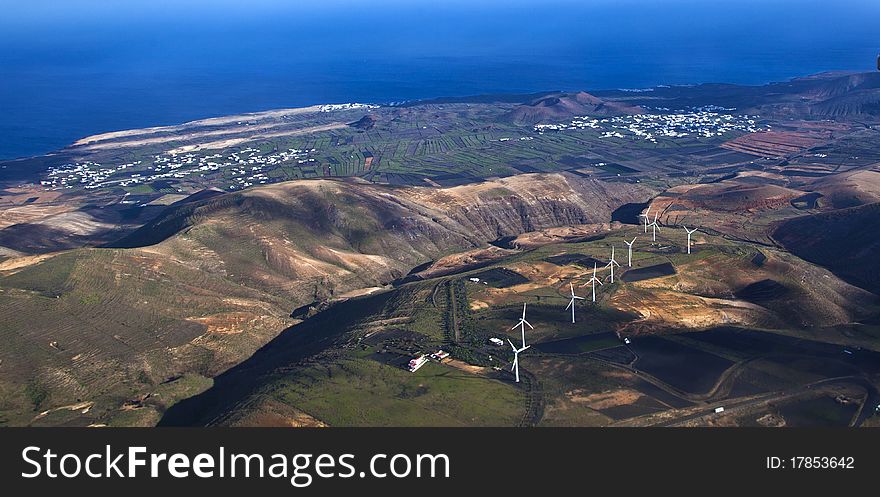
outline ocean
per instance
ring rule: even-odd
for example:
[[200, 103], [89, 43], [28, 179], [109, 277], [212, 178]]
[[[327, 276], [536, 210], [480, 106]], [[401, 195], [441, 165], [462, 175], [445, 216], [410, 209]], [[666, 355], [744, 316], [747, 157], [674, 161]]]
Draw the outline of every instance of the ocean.
[[432, 97], [551, 90], [587, 90], [712, 82], [759, 84], [830, 70], [873, 71], [880, 42], [876, 27], [880, 2], [861, 0], [824, 1], [812, 0], [625, 0], [473, 1], [327, 0], [318, 7], [299, 1], [253, 0], [246, 2], [194, 0], [179, 1], [35, 0], [5, 7], [0, 23], [0, 160], [41, 154], [64, 146], [83, 136], [114, 130], [172, 124], [212, 116], [325, 103], [359, 102], [384, 103]]

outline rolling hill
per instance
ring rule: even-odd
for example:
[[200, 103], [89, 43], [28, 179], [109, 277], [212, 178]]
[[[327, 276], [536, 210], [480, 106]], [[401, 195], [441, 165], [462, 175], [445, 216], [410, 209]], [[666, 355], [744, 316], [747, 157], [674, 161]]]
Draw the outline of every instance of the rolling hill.
[[249, 189], [241, 193], [207, 194], [171, 206], [145, 226], [106, 248], [84, 248], [34, 256], [8, 258], [0, 263], [0, 362], [1, 422], [11, 424], [76, 424], [150, 425], [168, 406], [208, 386], [211, 378], [243, 360], [291, 324], [291, 310], [318, 301], [341, 300], [390, 283], [418, 265], [452, 252], [483, 246], [498, 237], [552, 226], [607, 221], [618, 205], [647, 199], [653, 192], [647, 188], [559, 174], [519, 176], [452, 188], [396, 188], [355, 181], [294, 181]]
[[594, 92], [603, 100], [632, 105], [661, 106], [674, 109], [711, 105], [733, 108], [740, 112], [760, 115], [764, 117], [806, 117], [845, 118], [874, 117], [878, 115], [877, 100], [880, 93], [880, 73], [827, 72], [759, 86], [736, 85], [719, 83], [708, 83], [692, 86], [667, 86], [654, 88], [644, 92], [635, 93], [619, 90]]
[[875, 293], [880, 292], [880, 263], [877, 258], [877, 254], [880, 249], [880, 236], [875, 225], [880, 212], [880, 202], [801, 217], [783, 222], [772, 234], [773, 239], [792, 253], [806, 260], [828, 268], [845, 281]]
[[856, 170], [851, 172], [834, 175], [816, 180], [806, 186], [810, 190], [822, 195], [822, 203], [836, 209], [860, 206], [880, 201], [880, 172], [869, 170]]
[[585, 92], [576, 93], [560, 93], [545, 95], [518, 106], [504, 116], [503, 119], [518, 124], [532, 124], [548, 122], [557, 122], [577, 116], [611, 116], [644, 113], [642, 108], [619, 102], [608, 101]]
[[[875, 315], [876, 297], [840, 279], [877, 293], [877, 237], [871, 224], [880, 212], [880, 190], [871, 124], [880, 78], [873, 74], [825, 74], [759, 87], [714, 84], [598, 94], [557, 92], [514, 96], [461, 97], [359, 110], [298, 109], [212, 119], [177, 126], [105, 134], [85, 139], [64, 151], [90, 161], [86, 183], [8, 186], [0, 201], [0, 425], [154, 425], [170, 407], [178, 405], [168, 424], [369, 424], [514, 425], [529, 419], [541, 404], [530, 399], [481, 359], [496, 354], [481, 335], [455, 351], [457, 362], [432, 363], [413, 376], [393, 361], [458, 343], [457, 333], [496, 333], [528, 298], [557, 339], [586, 330], [556, 328], [561, 289], [592, 274], [592, 263], [637, 236], [636, 274], [605, 286], [588, 331], [643, 334], [700, 333], [710, 326], [737, 325], [848, 344], [872, 341], [852, 324]], [[540, 134], [528, 124], [648, 112], [639, 105], [670, 112], [712, 104], [694, 114], [760, 112], [775, 129], [720, 137], [686, 137], [652, 142], [590, 128]], [[610, 222], [614, 211], [625, 205], [636, 212], [648, 205], [663, 227], [655, 244], [641, 227]], [[559, 357], [533, 368], [556, 373], [590, 365], [580, 357], [558, 362]], [[181, 401], [208, 389], [206, 411], [193, 413]], [[682, 252], [684, 225], [698, 227], [693, 257]], [[553, 415], [578, 421], [599, 415], [586, 407]], [[605, 377], [585, 375], [589, 387], [603, 393]], [[173, 176], [134, 182], [129, 164], [140, 174]], [[478, 283], [458, 275], [464, 267], [480, 270]], [[90, 189], [88, 181], [105, 174], [103, 186]]]
[[[284, 332], [245, 361], [216, 377], [213, 387], [168, 409], [160, 426], [226, 425], [281, 426], [322, 423], [332, 426], [430, 426], [552, 424], [566, 418], [571, 425], [606, 424], [612, 420], [572, 407], [590, 392], [605, 392], [627, 384], [625, 374], [617, 368], [599, 373], [604, 363], [595, 361], [589, 345], [629, 357], [614, 331], [630, 336], [635, 344], [654, 342], [659, 336], [686, 343], [717, 327], [737, 326], [779, 331], [783, 335], [875, 347], [871, 334], [837, 330], [855, 320], [876, 314], [876, 297], [837, 279], [827, 271], [776, 249], [764, 249], [760, 265], [755, 262], [755, 248], [700, 234], [698, 251], [691, 256], [665, 246], [681, 236], [667, 233], [659, 245], [642, 244], [636, 254], [638, 269], [624, 271], [624, 282], [610, 283], [604, 270], [599, 302], [578, 307], [579, 324], [568, 323], [565, 306], [570, 281], [577, 292], [588, 291], [592, 257], [607, 253], [609, 245], [642, 232], [639, 227], [617, 225], [600, 237], [581, 242], [544, 245], [529, 251], [507, 253], [505, 258], [474, 272], [415, 282], [383, 293], [341, 302]], [[514, 385], [505, 365], [504, 351], [487, 344], [487, 337], [503, 335], [527, 301], [530, 321], [536, 326], [526, 336], [543, 354], [523, 359], [529, 375], [523, 385]], [[442, 348], [453, 353], [454, 360], [430, 362], [413, 374], [404, 368], [410, 358]], [[554, 376], [581, 366], [578, 394], [565, 409], [558, 400], [572, 396], [572, 382], [553, 383]], [[663, 364], [680, 364], [686, 378], [705, 376], [707, 371], [686, 360], [677, 361], [670, 349], [660, 353]], [[741, 367], [771, 352], [791, 361], [792, 350], [764, 351], [749, 348]], [[459, 321], [460, 337], [450, 331], [449, 313]], [[661, 261], [674, 270], [660, 273], [655, 271]], [[627, 281], [626, 275], [637, 272], [644, 277]], [[805, 366], [800, 355], [792, 364]], [[830, 345], [838, 356], [840, 346]], [[544, 386], [536, 389], [535, 378]]]

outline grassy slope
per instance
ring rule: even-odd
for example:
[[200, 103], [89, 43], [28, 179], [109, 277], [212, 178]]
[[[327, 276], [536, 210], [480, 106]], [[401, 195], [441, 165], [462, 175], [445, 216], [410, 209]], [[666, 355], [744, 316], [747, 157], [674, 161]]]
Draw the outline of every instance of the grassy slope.
[[299, 408], [333, 426], [510, 426], [519, 421], [523, 404], [522, 395], [508, 383], [483, 378], [445, 366], [431, 363], [414, 373], [365, 358], [350, 358], [328, 365], [306, 370], [292, 378], [280, 381], [272, 386], [276, 398]]
[[874, 292], [880, 291], [880, 276], [877, 254], [880, 249], [880, 236], [875, 225], [876, 220], [880, 214], [880, 202], [861, 206], [793, 219], [781, 224], [773, 233], [773, 238], [793, 253], [804, 259], [829, 268], [843, 279]]
[[[244, 359], [284, 328], [288, 311], [296, 306], [354, 289], [385, 283], [420, 262], [481, 240], [452, 219], [439, 215], [440, 205], [467, 206], [470, 198], [506, 196], [499, 186], [458, 189], [456, 196], [428, 198], [431, 208], [385, 199], [382, 189], [361, 191], [341, 183], [314, 182], [307, 185], [280, 185], [228, 197], [201, 214], [189, 214], [171, 237], [154, 246], [137, 249], [95, 249], [71, 251], [0, 276], [0, 332], [9, 346], [0, 351], [5, 378], [1, 419], [10, 424], [27, 424], [41, 411], [83, 401], [98, 402], [86, 413], [60, 422], [112, 422], [121, 418], [147, 424], [181, 395], [174, 389], [191, 393], [207, 386], [205, 379]], [[693, 257], [644, 249], [636, 253], [636, 265], [645, 266], [667, 261], [690, 265], [687, 278], [673, 277], [665, 291], [725, 297], [759, 277], [774, 277], [796, 291], [784, 301], [764, 303], [768, 312], [787, 320], [791, 314], [823, 326], [824, 319], [842, 323], [862, 312], [848, 302], [851, 291], [831, 281], [816, 291], [799, 281], [804, 270], [819, 278], [823, 275], [793, 258], [778, 255], [774, 266], [759, 271], [749, 266], [752, 249], [714, 237], [702, 241]], [[527, 266], [561, 251], [583, 253], [601, 258], [638, 231], [630, 228], [599, 241], [546, 248], [520, 255], [508, 262]], [[408, 330], [419, 334], [422, 348], [439, 346], [446, 337], [442, 324], [443, 312], [432, 305], [408, 313]], [[388, 381], [374, 386], [379, 397], [405, 388], [411, 377], [356, 356], [339, 363], [374, 372]], [[506, 306], [496, 306], [466, 321], [468, 340], [482, 340], [509, 319]], [[328, 382], [325, 394], [288, 389], [286, 400], [320, 410], [328, 398], [344, 398], [354, 393]], [[619, 283], [602, 288], [601, 305], [608, 305], [622, 287], [630, 290], [627, 311], [644, 299], [649, 302], [653, 289]], [[518, 298], [535, 302], [540, 295], [549, 317], [564, 302], [555, 286], [527, 289]], [[582, 309], [587, 325], [574, 334], [608, 325], [615, 317]], [[573, 332], [548, 318], [541, 328], [544, 339], [572, 336]], [[444, 397], [447, 374], [433, 378], [438, 398], [424, 397], [427, 406], [450, 401]], [[682, 245], [684, 236], [676, 230], [664, 230], [660, 244]], [[126, 402], [151, 393], [141, 410], [119, 410]], [[180, 388], [161, 387], [161, 382], [179, 375], [190, 375]], [[326, 422], [351, 423], [351, 413]], [[400, 413], [407, 422], [416, 422], [406, 407]], [[40, 423], [57, 424], [56, 418], [40, 418]], [[462, 414], [481, 421], [480, 415], [463, 410]], [[824, 297], [815, 306], [817, 291]], [[393, 306], [399, 312], [410, 304]]]
[[[5, 345], [0, 352], [3, 389], [15, 393], [3, 396], [5, 417], [12, 424], [26, 423], [41, 410], [81, 402], [98, 402], [82, 422], [102, 422], [113, 418], [124, 401], [152, 391], [159, 383], [186, 372], [208, 377], [234, 364], [272, 337], [284, 324], [291, 301], [250, 288], [157, 252], [87, 249], [64, 253], [0, 279], [0, 334]], [[243, 319], [234, 333], [209, 333], [208, 324], [220, 324], [231, 315]], [[161, 412], [168, 403], [167, 399], [157, 397], [150, 402]]]
[[[520, 421], [527, 392], [513, 389], [508, 376], [502, 381], [432, 363], [413, 375], [394, 362], [449, 346], [457, 357], [484, 362], [488, 353], [495, 356], [494, 364], [504, 367], [509, 359], [507, 351], [486, 346], [488, 336], [519, 337], [508, 328], [519, 314], [521, 301], [529, 302], [529, 319], [537, 329], [528, 331], [530, 344], [613, 330], [634, 319], [641, 306], [668, 292], [684, 304], [657, 318], [653, 330], [667, 332], [693, 325], [684, 321], [726, 308], [727, 319], [745, 319], [744, 324], [758, 321], [774, 332], [876, 347], [876, 340], [867, 336], [839, 335], [833, 327], [818, 326], [830, 318], [846, 321], [852, 313], [867, 312], [840, 295], [858, 291], [834, 279], [823, 284], [826, 301], [816, 302], [805, 293], [812, 290], [795, 279], [804, 271], [822, 271], [781, 252], [770, 251], [770, 261], [760, 268], [749, 262], [756, 249], [716, 237], [701, 237], [694, 254], [662, 253], [644, 245], [635, 258], [637, 268], [670, 261], [683, 272], [672, 277], [636, 283], [617, 283], [601, 288], [599, 306], [587, 304], [578, 307], [579, 324], [569, 325], [557, 284], [510, 290], [500, 303], [491, 299], [506, 291], [464, 281], [455, 294], [466, 293], [468, 303], [481, 300], [493, 302], [488, 308], [457, 307], [463, 341], [453, 346], [444, 317], [448, 308], [446, 279], [410, 284], [384, 296], [381, 304], [365, 304], [357, 317], [348, 316], [347, 305], [329, 313], [348, 322], [332, 342], [304, 358], [287, 351], [294, 347], [283, 340], [243, 365], [210, 394], [216, 400], [191, 406], [196, 412], [209, 405], [219, 410], [195, 423], [214, 422], [226, 423], [255, 414], [268, 398], [332, 425], [510, 425]], [[543, 425], [604, 425], [614, 421], [592, 406], [598, 395], [631, 395], [634, 377], [583, 357], [549, 354], [533, 349], [521, 363], [542, 385], [546, 404]], [[791, 293], [763, 302], [763, 307], [735, 314], [730, 304], [712, 303], [701, 309], [696, 300], [685, 300], [694, 293], [728, 300], [740, 287], [771, 277], [791, 288]], [[609, 251], [610, 244], [632, 236], [631, 227], [599, 241], [551, 246], [514, 256], [498, 265], [522, 271], [545, 264], [542, 259], [563, 251], [600, 257]], [[293, 328], [282, 337], [307, 337], [309, 333], [320, 333], [326, 318]], [[794, 314], [817, 325], [813, 332], [777, 328]], [[227, 395], [230, 382], [239, 384], [245, 380], [253, 383], [234, 395]], [[774, 377], [789, 375], [793, 384], [805, 378], [802, 372], [773, 372]], [[660, 246], [682, 242], [674, 231], [660, 239]], [[638, 300], [621, 300], [617, 294], [641, 292]], [[641, 399], [641, 409], [651, 409], [652, 399]], [[591, 345], [611, 347], [620, 343], [614, 340]], [[471, 273], [446, 278], [458, 281]], [[727, 350], [709, 350], [724, 357]], [[623, 305], [628, 313], [614, 308]], [[559, 267], [561, 271], [582, 271]]]

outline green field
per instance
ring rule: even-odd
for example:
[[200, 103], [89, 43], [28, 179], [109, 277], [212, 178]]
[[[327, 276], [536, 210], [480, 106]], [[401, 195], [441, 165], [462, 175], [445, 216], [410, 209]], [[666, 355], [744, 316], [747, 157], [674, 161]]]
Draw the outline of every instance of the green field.
[[324, 364], [300, 371], [296, 375], [272, 384], [268, 390], [275, 399], [289, 404], [333, 426], [513, 426], [521, 419], [524, 403], [521, 393], [509, 383], [480, 377], [430, 362], [414, 373], [364, 357], [349, 357], [330, 364]]

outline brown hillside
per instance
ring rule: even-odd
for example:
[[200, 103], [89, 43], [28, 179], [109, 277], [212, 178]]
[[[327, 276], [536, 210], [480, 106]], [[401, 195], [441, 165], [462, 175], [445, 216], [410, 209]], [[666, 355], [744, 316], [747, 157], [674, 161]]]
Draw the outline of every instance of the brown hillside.
[[504, 116], [505, 120], [518, 124], [533, 124], [545, 122], [556, 122], [577, 116], [612, 116], [643, 113], [643, 109], [618, 102], [607, 101], [585, 92], [576, 93], [561, 93], [544, 96], [517, 107]]

